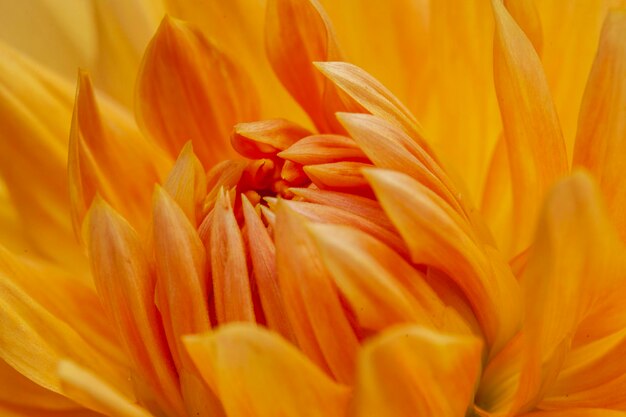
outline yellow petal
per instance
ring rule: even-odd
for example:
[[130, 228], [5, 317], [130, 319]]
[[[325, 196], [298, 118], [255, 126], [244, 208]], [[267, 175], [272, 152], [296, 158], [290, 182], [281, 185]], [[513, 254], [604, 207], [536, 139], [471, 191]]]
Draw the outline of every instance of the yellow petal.
[[131, 402], [131, 400], [125, 397], [99, 377], [88, 370], [73, 362], [68, 360], [61, 360], [58, 366], [58, 372], [64, 392], [65, 391], [80, 403], [91, 409], [95, 410], [109, 416], [122, 417], [153, 417], [148, 411]]
[[472, 336], [459, 336], [440, 333], [417, 326], [402, 326], [394, 328], [370, 341], [359, 354], [358, 371], [354, 402], [354, 415], [358, 417], [372, 417], [385, 416], [412, 417], [416, 415], [450, 417], [460, 417], [465, 415], [472, 403], [474, 390], [480, 376], [482, 344], [479, 339]]
[[538, 55], [541, 56], [541, 53], [543, 45], [543, 37], [540, 17], [537, 8], [537, 6], [533, 0], [504, 0], [504, 4], [510, 15], [517, 23], [531, 42]]
[[128, 393], [129, 389], [126, 370], [88, 344], [82, 336], [67, 323], [49, 311], [17, 283], [8, 277], [6, 271], [1, 271], [0, 276], [0, 291], [3, 295], [3, 301], [0, 305], [0, 314], [3, 318], [0, 322], [0, 358], [17, 371], [37, 384], [56, 393], [62, 393], [61, 384], [56, 371], [56, 365], [61, 358], [68, 357], [86, 366], [90, 367], [108, 381], [115, 384]]
[[276, 264], [279, 283], [284, 299], [287, 313], [299, 345], [303, 352], [324, 370], [328, 370], [339, 382], [347, 382], [353, 379], [354, 361], [358, 344], [355, 334], [348, 321], [335, 286], [319, 258], [319, 254], [311, 238], [305, 229], [306, 220], [281, 200], [278, 204], [275, 233], [276, 253]]
[[195, 229], [182, 210], [164, 189], [157, 187], [154, 198], [153, 211], [154, 254], [156, 266], [158, 302], [159, 309], [162, 316], [170, 350], [178, 369], [189, 369], [182, 347], [181, 337], [186, 334], [204, 332], [210, 329], [208, 302], [208, 275], [205, 250]]
[[[273, 333], [251, 324], [236, 323], [223, 326], [213, 333], [185, 337], [185, 343], [192, 357], [206, 379], [214, 381], [229, 417], [271, 417], [279, 415], [286, 417], [342, 417], [346, 414], [349, 395], [349, 389], [335, 383], [295, 348]], [[294, 395], [284, 395], [288, 391]]]
[[320, 132], [328, 132], [337, 131], [338, 126], [333, 111], [340, 110], [332, 106], [340, 103], [334, 92], [334, 88], [313, 66], [313, 61], [323, 61], [340, 59], [340, 54], [331, 25], [322, 7], [317, 0], [268, 0], [266, 11], [266, 46], [268, 58], [273, 69], [283, 85], [306, 112]]
[[256, 285], [258, 289], [265, 319], [269, 328], [281, 334], [286, 340], [295, 341], [292, 329], [286, 314], [283, 298], [278, 283], [276, 271], [276, 251], [275, 246], [261, 219], [246, 197], [242, 196], [243, 213], [246, 227], [245, 229]]
[[165, 156], [142, 137], [127, 113], [110, 101], [102, 100], [102, 116], [90, 78], [87, 73], [80, 71], [78, 77], [77, 93], [71, 127], [68, 162], [68, 170], [72, 217], [75, 229], [78, 233], [85, 215], [95, 196], [99, 194], [141, 230], [145, 227], [147, 215], [150, 209], [150, 190], [161, 177], [163, 170], [169, 163]]
[[[521, 372], [519, 386], [509, 409], [515, 412], [531, 410], [553, 385], [563, 364], [574, 334], [582, 320], [608, 291], [613, 291], [622, 279], [624, 267], [624, 250], [603, 209], [598, 191], [587, 174], [579, 172], [560, 182], [550, 193], [542, 211], [534, 244], [529, 255], [528, 262], [520, 281], [526, 312], [522, 335]], [[579, 362], [581, 372], [584, 364]]]
[[429, 189], [404, 174], [378, 169], [366, 170], [365, 175], [372, 186], [381, 205], [407, 244], [413, 263], [433, 266], [445, 272], [459, 287], [467, 298], [481, 326], [492, 352], [497, 352], [517, 331], [521, 314], [518, 298], [518, 286], [510, 271], [493, 251], [478, 243], [468, 224], [439, 197]]
[[72, 92], [71, 85], [4, 46], [0, 44], [0, 123], [3, 127], [0, 136], [0, 173], [19, 216], [19, 220], [29, 241], [41, 255], [60, 263], [75, 271], [84, 272], [86, 264], [80, 255], [80, 250], [71, 231], [71, 221], [68, 214], [66, 166], [68, 129], [71, 120]]
[[228, 142], [232, 127], [235, 123], [257, 119], [258, 114], [256, 94], [247, 75], [234, 58], [230, 57], [209, 41], [194, 27], [166, 16], [147, 49], [138, 78], [138, 85], [136, 97], [136, 115], [141, 128], [173, 156], [177, 155], [184, 144], [191, 139], [195, 151], [206, 168], [234, 154]]
[[626, 205], [626, 181], [623, 174], [623, 156], [626, 152], [626, 79], [623, 75], [626, 70], [626, 45], [623, 40], [626, 36], [626, 9], [616, 9], [608, 14], [603, 27], [597, 53], [585, 92], [579, 118], [574, 159], [574, 164], [583, 166], [590, 170], [597, 178], [608, 205], [609, 212], [621, 235], [622, 240], [626, 241], [626, 217], [623, 212]]
[[418, 324], [430, 328], [445, 328], [451, 323], [456, 326], [454, 332], [464, 327], [460, 318], [450, 311], [446, 312], [446, 307], [425, 281], [423, 276], [394, 251], [369, 235], [351, 227], [315, 224], [308, 226], [320, 251], [323, 263], [354, 310], [361, 326], [369, 330], [380, 330], [393, 324], [407, 322]]
[[373, 77], [362, 69], [354, 65], [343, 62], [315, 62], [316, 67], [340, 89], [366, 110], [372, 114], [388, 121], [404, 129], [418, 145], [430, 153], [430, 149], [425, 140], [419, 123], [410, 112], [389, 90]]
[[564, 140], [541, 63], [531, 43], [503, 6], [501, 0], [491, 0], [496, 20], [496, 34], [494, 42], [494, 78], [509, 157], [513, 187], [514, 213], [517, 235], [515, 246], [518, 251], [523, 249], [529, 244], [535, 219], [544, 194], [553, 182], [568, 171], [568, 163]]
[[197, 225], [202, 220], [203, 210], [203, 204], [207, 189], [207, 178], [201, 163], [195, 155], [190, 141], [183, 148], [174, 166], [168, 175], [163, 187], [169, 193], [186, 215], [193, 226]]
[[147, 257], [136, 232], [124, 219], [102, 200], [97, 198], [94, 202], [85, 220], [85, 240], [88, 244], [90, 259], [95, 282], [104, 307], [118, 329], [118, 334], [142, 381], [137, 381], [152, 390], [156, 401], [164, 409], [175, 415], [183, 415], [184, 411], [178, 385], [178, 381], [154, 300], [155, 278], [149, 267]]
[[212, 225], [210, 235], [210, 256], [213, 286], [213, 294], [218, 324], [223, 324], [234, 321], [255, 321], [255, 315], [246, 260], [246, 256], [243, 239], [233, 211], [230, 199], [221, 188], [213, 213]]

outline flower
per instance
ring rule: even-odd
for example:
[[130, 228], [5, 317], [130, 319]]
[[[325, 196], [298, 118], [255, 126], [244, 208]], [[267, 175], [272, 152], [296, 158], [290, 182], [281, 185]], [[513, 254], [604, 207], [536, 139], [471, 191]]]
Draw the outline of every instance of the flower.
[[[75, 13], [94, 17], [100, 30], [85, 38], [81, 58], [93, 64], [96, 90], [88, 72], [79, 70], [75, 100], [67, 81], [4, 45], [0, 62], [0, 101], [3, 246], [0, 250], [0, 409], [4, 415], [238, 416], [618, 416], [626, 414], [626, 310], [622, 305], [626, 283], [625, 247], [626, 178], [621, 163], [626, 149], [626, 9], [526, 1], [458, 2], [397, 1], [376, 5], [350, 1], [320, 4], [317, 0], [287, 0], [206, 2], [205, 8], [183, 1], [166, 1], [167, 11], [199, 25], [165, 16], [148, 45], [140, 63], [135, 51], [159, 6], [136, 2], [110, 9], [95, 1], [95, 16], [82, 4]], [[138, 65], [133, 120], [129, 108], [129, 78]], [[567, 36], [572, 30], [587, 33], [580, 43]], [[23, 47], [33, 56], [47, 52]]]

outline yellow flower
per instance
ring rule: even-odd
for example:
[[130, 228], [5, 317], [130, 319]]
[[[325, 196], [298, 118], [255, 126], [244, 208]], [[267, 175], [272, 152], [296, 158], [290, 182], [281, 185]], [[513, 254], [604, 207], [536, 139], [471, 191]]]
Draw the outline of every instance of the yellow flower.
[[[257, 417], [512, 416], [545, 417], [626, 416], [626, 215], [626, 4], [622, 1], [461, 1], [395, 0], [388, 2], [289, 0], [74, 2], [73, 6], [41, 0], [31, 13], [4, 1], [0, 35], [10, 46], [0, 44], [0, 237], [0, 414], [4, 416], [198, 416]], [[53, 20], [50, 37], [23, 36], [26, 18], [31, 32]], [[66, 68], [81, 65], [74, 99]], [[154, 18], [168, 12], [157, 29]]]

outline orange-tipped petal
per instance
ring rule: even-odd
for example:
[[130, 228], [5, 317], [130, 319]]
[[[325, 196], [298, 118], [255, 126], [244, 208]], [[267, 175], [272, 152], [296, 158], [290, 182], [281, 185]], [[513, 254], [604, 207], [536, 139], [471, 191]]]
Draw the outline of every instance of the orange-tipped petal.
[[238, 153], [249, 158], [261, 158], [273, 156], [278, 152], [284, 150], [302, 138], [308, 136], [310, 132], [296, 124], [283, 119], [273, 119], [254, 122], [235, 124], [231, 138], [231, 144]]
[[136, 232], [126, 221], [101, 199], [96, 198], [86, 218], [86, 238], [96, 287], [106, 310], [117, 327], [118, 333], [135, 368], [143, 380], [154, 392], [155, 399], [165, 410], [169, 410], [175, 415], [184, 415], [183, 407], [178, 385], [178, 380], [167, 344], [157, 308], [154, 302], [155, 278], [149, 267], [146, 255]]
[[178, 369], [184, 369], [186, 362], [181, 344], [183, 335], [204, 332], [210, 329], [208, 302], [208, 274], [205, 249], [195, 229], [181, 209], [165, 190], [157, 186], [154, 197], [153, 212], [154, 253], [156, 268], [158, 293], [160, 297], [158, 305], [162, 315], [170, 349]]
[[232, 127], [236, 123], [255, 119], [258, 115], [256, 94], [247, 75], [234, 58], [227, 55], [194, 28], [182, 22], [166, 16], [147, 49], [139, 75], [136, 102], [136, 115], [141, 128], [173, 156], [177, 155], [184, 144], [191, 139], [195, 151], [206, 168], [234, 154], [228, 142]]
[[626, 67], [626, 9], [616, 9], [608, 14], [603, 27], [598, 50], [585, 92], [579, 118], [574, 157], [574, 164], [583, 166], [590, 170], [597, 178], [608, 205], [609, 212], [620, 233], [622, 240], [626, 241], [626, 216], [623, 211], [626, 206], [626, 181], [623, 171], [624, 156], [626, 152], [626, 78], [624, 74]]
[[332, 189], [340, 191], [343, 190], [358, 193], [368, 193], [369, 187], [361, 172], [362, 168], [371, 168], [372, 164], [361, 162], [341, 161], [337, 162], [315, 165], [308, 165], [302, 168], [314, 184], [323, 189]]
[[246, 228], [245, 229], [256, 285], [258, 289], [264, 315], [269, 328], [281, 334], [286, 340], [295, 341], [292, 329], [287, 317], [283, 298], [278, 283], [276, 271], [276, 248], [261, 219], [247, 198], [242, 195], [242, 204]]
[[468, 224], [439, 197], [435, 193], [404, 174], [378, 169], [370, 169], [365, 173], [383, 208], [407, 244], [413, 262], [433, 266], [447, 273], [465, 294], [481, 326], [493, 353], [499, 350], [517, 331], [521, 314], [518, 293], [519, 289], [514, 277], [504, 264], [491, 250], [478, 243]]
[[[404, 322], [410, 322], [434, 329], [447, 327], [446, 307], [424, 280], [423, 276], [394, 251], [369, 235], [351, 227], [331, 225], [314, 224], [309, 227], [319, 249], [324, 264], [355, 312], [361, 326], [369, 330], [380, 330], [393, 324]], [[451, 317], [456, 326], [450, 330], [457, 331], [463, 327], [460, 317]]]
[[64, 392], [82, 405], [106, 415], [124, 417], [152, 417], [151, 413], [134, 403], [131, 399], [127, 398], [106, 382], [92, 372], [73, 362], [68, 360], [61, 360], [58, 366], [58, 373]]
[[501, 0], [492, 0], [496, 26], [496, 33], [494, 43], [494, 72], [495, 84], [509, 157], [513, 187], [514, 213], [517, 235], [515, 246], [518, 251], [525, 248], [530, 242], [533, 226], [544, 195], [556, 179], [568, 172], [568, 162], [564, 140], [546, 79], [538, 56], [529, 40], [504, 7]]
[[344, 136], [328, 134], [321, 134], [306, 137], [297, 142], [282, 152], [277, 155], [280, 157], [304, 165], [308, 165], [321, 164], [349, 160], [366, 162], [367, 158], [356, 143], [351, 139]]
[[386, 416], [403, 417], [426, 416], [457, 417], [465, 416], [472, 404], [474, 391], [480, 375], [482, 347], [481, 341], [475, 337], [444, 334], [416, 326], [404, 326], [393, 328], [369, 342], [359, 354], [358, 375], [353, 403], [354, 417], [373, 417]]
[[213, 216], [210, 235], [210, 257], [213, 286], [213, 295], [218, 323], [223, 324], [234, 321], [255, 321], [255, 317], [243, 238], [233, 211], [230, 199], [225, 191], [221, 189], [213, 211]]
[[340, 104], [333, 86], [315, 69], [313, 62], [340, 59], [340, 55], [330, 23], [322, 7], [317, 0], [269, 0], [267, 5], [266, 26], [266, 48], [268, 57], [274, 71], [284, 86], [307, 113], [320, 132], [337, 131], [338, 125], [334, 117], [334, 112], [341, 108], [333, 108]]
[[305, 228], [308, 221], [281, 200], [277, 206], [277, 216], [275, 230], [276, 260], [279, 284], [284, 298], [287, 313], [300, 348], [320, 367], [328, 371], [340, 382], [353, 381], [354, 363], [358, 342], [355, 334], [344, 312], [337, 289], [331, 279], [319, 258], [319, 254], [312, 239]]
[[372, 114], [388, 121], [402, 128], [424, 149], [430, 154], [432, 153], [424, 138], [421, 126], [411, 113], [387, 88], [361, 68], [345, 62], [315, 62], [316, 67], [339, 88], [352, 98], [358, 104]]
[[188, 219], [194, 226], [200, 222], [203, 214], [203, 205], [207, 190], [207, 178], [201, 163], [195, 155], [193, 149], [191, 142], [188, 142], [183, 148], [176, 162], [168, 175], [163, 187], [172, 197], [183, 211]]
[[[349, 396], [349, 389], [334, 382], [299, 351], [276, 334], [250, 324], [237, 323], [224, 326], [212, 333], [185, 337], [185, 343], [190, 354], [205, 379], [215, 385], [229, 417], [272, 417], [280, 415], [286, 417], [342, 417], [346, 415]], [[284, 395], [292, 391], [297, 395]]]
[[205, 199], [204, 212], [208, 212], [213, 206], [219, 194], [221, 188], [230, 189], [237, 185], [249, 164], [245, 161], [237, 161], [227, 160], [219, 163], [212, 167], [210, 171], [207, 174], [207, 195]]
[[101, 100], [103, 112], [102, 116], [89, 75], [81, 71], [78, 76], [77, 90], [69, 144], [68, 170], [72, 217], [76, 232], [80, 231], [81, 224], [95, 196], [99, 194], [126, 217], [139, 229], [144, 229], [150, 205], [150, 196], [148, 192], [161, 177], [163, 170], [169, 163], [164, 156], [140, 135], [129, 116], [112, 103]]

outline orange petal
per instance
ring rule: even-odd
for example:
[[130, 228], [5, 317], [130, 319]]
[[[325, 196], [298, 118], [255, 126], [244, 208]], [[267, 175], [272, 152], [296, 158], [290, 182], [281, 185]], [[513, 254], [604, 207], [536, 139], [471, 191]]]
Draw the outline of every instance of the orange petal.
[[345, 315], [337, 290], [322, 263], [312, 240], [305, 229], [306, 221], [303, 217], [289, 208], [285, 201], [280, 200], [277, 206], [277, 214], [275, 239], [276, 245], [276, 260], [279, 284], [284, 298], [287, 313], [297, 340], [303, 352], [322, 368], [330, 371], [338, 381], [352, 381], [354, 374], [354, 360], [358, 344], [356, 337]]
[[147, 49], [138, 78], [136, 105], [136, 115], [142, 129], [173, 156], [177, 155], [184, 144], [190, 139], [199, 158], [206, 168], [234, 154], [228, 142], [233, 124], [239, 122], [257, 119], [257, 97], [248, 77], [236, 61], [221, 51], [197, 30], [182, 22], [166, 16]]
[[242, 195], [242, 204], [246, 228], [245, 228], [254, 275], [260, 298], [265, 318], [269, 328], [281, 334], [287, 340], [294, 341], [293, 332], [287, 318], [283, 298], [278, 283], [276, 271], [276, 248], [261, 219], [247, 198]]
[[358, 193], [368, 193], [369, 187], [361, 172], [362, 168], [369, 168], [373, 166], [369, 163], [346, 161], [337, 162], [315, 165], [308, 165], [303, 167], [304, 171], [314, 184], [323, 189], [329, 188], [340, 191], [343, 190]]
[[425, 141], [420, 124], [409, 111], [390, 91], [374, 78], [362, 69], [354, 65], [343, 62], [315, 62], [316, 67], [339, 88], [370, 113], [394, 124], [406, 131], [417, 144], [431, 154], [430, 148]]
[[520, 417], [626, 417], [626, 412], [601, 408], [574, 408], [574, 409], [551, 411], [540, 411], [524, 414]]
[[543, 37], [540, 18], [535, 2], [531, 0], [504, 0], [504, 4], [511, 16], [517, 23], [531, 42], [538, 55], [541, 56], [541, 53], [543, 45]]
[[207, 190], [208, 190], [204, 205], [204, 212], [207, 213], [213, 206], [221, 188], [230, 189], [236, 186], [240, 180], [244, 172], [248, 165], [247, 161], [240, 161], [226, 160], [214, 165], [207, 174]]
[[222, 188], [215, 205], [210, 235], [210, 255], [213, 286], [213, 295], [218, 323], [222, 324], [234, 321], [255, 321], [255, 317], [243, 238], [233, 211], [230, 200]]
[[321, 164], [349, 160], [366, 162], [367, 158], [356, 143], [351, 139], [345, 136], [326, 134], [320, 134], [306, 137], [300, 140], [278, 154], [279, 157], [304, 165], [308, 165]]
[[514, 209], [514, 220], [518, 231], [515, 246], [518, 251], [525, 248], [529, 244], [535, 219], [538, 213], [539, 205], [545, 193], [553, 182], [568, 171], [568, 162], [564, 140], [540, 60], [531, 43], [503, 6], [502, 0], [492, 0], [493, 9], [496, 22], [496, 34], [494, 44], [494, 72], [495, 84], [509, 157], [513, 187]]
[[155, 399], [163, 409], [168, 410], [174, 415], [184, 415], [184, 410], [180, 396], [177, 377], [154, 300], [155, 280], [140, 242], [139, 237], [129, 224], [102, 200], [97, 198], [90, 209], [85, 222], [88, 247], [96, 287], [106, 310], [117, 327], [119, 334], [134, 365], [142, 379], [141, 384], [147, 384], [154, 392]]
[[266, 48], [268, 57], [274, 71], [284, 86], [307, 113], [320, 132], [337, 131], [338, 125], [334, 117], [334, 105], [338, 104], [332, 85], [314, 68], [313, 62], [340, 59], [340, 55], [329, 20], [317, 0], [269, 0], [267, 5], [266, 26]]
[[189, 221], [182, 210], [167, 192], [158, 186], [155, 191], [153, 211], [154, 255], [156, 263], [157, 283], [158, 293], [160, 297], [158, 305], [163, 319], [169, 346], [178, 369], [187, 368], [181, 337], [187, 334], [204, 332], [210, 329], [208, 305], [208, 273], [204, 247], [194, 227]]
[[296, 124], [283, 119], [274, 119], [245, 123], [240, 123], [235, 126], [231, 138], [231, 143], [235, 150], [242, 155], [253, 159], [273, 156], [278, 152], [284, 150], [302, 138], [309, 135], [309, 131], [301, 127]]
[[70, 396], [80, 403], [89, 408], [109, 416], [130, 417], [152, 417], [152, 414], [143, 408], [133, 403], [131, 399], [127, 398], [111, 386], [90, 371], [71, 361], [65, 360], [61, 360], [58, 366], [58, 373], [64, 390]]
[[320, 251], [322, 260], [331, 275], [355, 312], [361, 326], [370, 330], [380, 330], [393, 324], [404, 322], [410, 322], [434, 329], [447, 327], [447, 321], [457, 325], [452, 331], [457, 331], [464, 327], [460, 318], [449, 311], [425, 281], [423, 276], [394, 251], [369, 235], [351, 227], [332, 225], [315, 224], [308, 226]]
[[183, 211], [188, 219], [194, 226], [200, 222], [203, 214], [203, 205], [207, 190], [207, 178], [201, 163], [195, 155], [190, 141], [183, 148], [175, 164], [169, 174], [164, 184], [164, 188], [172, 197]]
[[383, 416], [412, 417], [417, 415], [428, 416], [455, 417], [464, 416], [472, 404], [474, 391], [480, 376], [482, 344], [480, 340], [472, 336], [461, 336], [439, 333], [417, 326], [403, 326], [394, 328], [372, 340], [359, 353], [358, 372], [354, 401], [354, 415], [358, 417], [376, 417]]
[[[347, 208], [334, 207], [329, 205], [296, 201], [284, 201], [283, 204], [287, 205], [289, 208], [315, 222], [343, 225], [351, 226], [371, 235], [392, 248], [398, 253], [404, 256], [407, 252], [406, 246], [395, 232], [392, 225], [383, 213], [379, 212], [372, 216], [367, 216], [368, 212], [361, 213], [353, 212]], [[369, 211], [370, 215], [376, 213]]]
[[626, 241], [626, 217], [623, 212], [626, 205], [626, 180], [623, 174], [623, 157], [626, 151], [626, 78], [622, 75], [626, 69], [626, 45], [624, 41], [626, 34], [626, 9], [619, 9], [610, 12], [604, 23], [597, 53], [585, 92], [579, 118], [574, 159], [574, 164], [584, 166], [594, 174], [607, 201], [609, 212], [621, 235], [622, 240]]
[[68, 164], [68, 171], [72, 212], [75, 230], [79, 231], [84, 217], [96, 194], [100, 195], [132, 222], [135, 227], [144, 229], [150, 205], [150, 190], [162, 176], [163, 168], [169, 164], [166, 158], [139, 134], [129, 116], [112, 103], [102, 100], [104, 117], [101, 114], [89, 75], [83, 71], [79, 72], [75, 105], [70, 136]]
[[[215, 385], [229, 417], [271, 417], [279, 415], [286, 417], [342, 417], [346, 415], [349, 396], [349, 389], [335, 383], [295, 348], [275, 334], [251, 324], [238, 323], [223, 326], [214, 332], [202, 335], [185, 337], [185, 343], [191, 356], [207, 381], [212, 381]], [[286, 391], [297, 393], [297, 395], [284, 395]]]
[[439, 197], [426, 187], [404, 174], [372, 168], [364, 173], [372, 186], [381, 205], [408, 245], [413, 263], [433, 266], [447, 273], [465, 294], [481, 326], [493, 353], [498, 351], [517, 331], [521, 313], [519, 304], [517, 283], [508, 268], [492, 251], [478, 243], [468, 224]]

